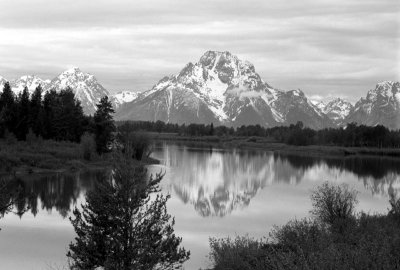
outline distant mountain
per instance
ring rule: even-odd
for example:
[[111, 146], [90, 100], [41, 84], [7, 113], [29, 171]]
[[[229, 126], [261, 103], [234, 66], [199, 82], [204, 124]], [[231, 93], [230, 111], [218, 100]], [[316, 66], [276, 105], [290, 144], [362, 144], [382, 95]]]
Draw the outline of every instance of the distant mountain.
[[110, 96], [109, 92], [100, 84], [94, 76], [88, 73], [84, 73], [78, 68], [74, 67], [65, 71], [60, 74], [49, 83], [44, 89], [46, 91], [53, 89], [57, 91], [70, 87], [74, 90], [76, 98], [80, 101], [84, 111], [87, 114], [94, 114], [97, 108], [96, 105], [100, 100], [104, 96]]
[[51, 80], [44, 80], [40, 78], [35, 75], [25, 75], [16, 80], [10, 82], [10, 85], [14, 93], [18, 94], [23, 91], [24, 88], [27, 87], [30, 93], [33, 93], [37, 86], [41, 85], [43, 89], [44, 88], [45, 88], [49, 85], [50, 81]]
[[139, 93], [137, 92], [125, 91], [121, 91], [111, 96], [110, 98], [115, 108], [117, 109], [123, 104], [129, 102], [131, 102], [136, 99], [139, 95]]
[[384, 81], [376, 85], [375, 89], [369, 90], [366, 97], [359, 100], [351, 111], [346, 119], [346, 122], [353, 122], [373, 126], [380, 124], [392, 129], [400, 129], [400, 82]]
[[353, 105], [349, 102], [341, 98], [337, 98], [328, 102], [318, 101], [311, 101], [319, 110], [332, 120], [332, 121], [335, 125], [342, 126], [346, 124], [346, 119], [350, 112], [353, 108]]
[[341, 125], [345, 124], [345, 119], [346, 119], [353, 108], [353, 105], [349, 102], [345, 100], [340, 98], [337, 98], [327, 103], [325, 107], [323, 112], [337, 125]]
[[[13, 92], [17, 95], [22, 92], [26, 86], [31, 94], [36, 88], [39, 84], [43, 87], [47, 86], [49, 84], [50, 80], [43, 80], [35, 75], [25, 75], [20, 77], [20, 78], [15, 80], [9, 81]], [[0, 92], [1, 92], [4, 85], [8, 80], [0, 76]]]
[[[93, 114], [96, 110], [96, 105], [104, 95], [108, 95], [115, 108], [117, 108], [122, 104], [134, 100], [138, 94], [134, 92], [125, 91], [112, 95], [100, 84], [94, 76], [88, 73], [84, 73], [77, 67], [66, 70], [53, 79], [51, 80], [44, 80], [34, 75], [26, 75], [19, 78], [19, 79], [10, 81], [10, 85], [14, 93], [17, 95], [22, 92], [26, 85], [31, 95], [39, 84], [42, 86], [44, 92], [48, 91], [52, 89], [59, 91], [68, 87], [70, 87], [75, 93], [75, 97], [80, 101], [84, 111], [87, 114]], [[0, 92], [1, 92], [4, 84], [7, 80], [0, 76]]]
[[153, 88], [145, 92], [133, 101], [122, 105], [115, 116], [117, 120], [142, 120], [153, 121], [160, 120], [175, 123], [212, 123], [236, 126], [254, 124], [259, 124], [268, 127], [295, 123], [302, 120], [305, 125], [315, 128], [322, 128], [333, 124], [329, 118], [318, 110], [307, 98], [301, 90], [294, 90], [285, 92], [274, 88], [262, 80], [251, 63], [239, 60], [236, 56], [228, 52], [207, 51], [200, 59], [198, 63], [188, 63], [179, 74], [161, 79]]
[[[45, 92], [53, 88], [57, 91], [70, 87], [75, 91], [75, 95], [81, 102], [85, 114], [93, 114], [96, 109], [96, 105], [103, 96], [108, 95], [116, 111], [115, 120], [127, 120], [160, 121], [182, 124], [199, 123], [208, 124], [212, 123], [237, 127], [242, 125], [259, 124], [266, 127], [294, 124], [298, 121], [302, 121], [304, 125], [316, 129], [327, 127], [343, 126], [350, 122], [374, 126], [380, 124], [392, 129], [400, 129], [400, 82], [386, 81], [379, 83], [354, 105], [340, 98], [335, 99], [328, 102], [319, 102], [311, 100], [300, 90], [283, 91], [273, 87], [266, 82], [262, 80], [251, 63], [242, 60], [228, 52], [207, 51], [195, 64], [189, 63], [176, 75], [164, 77], [148, 91], [142, 92], [135, 92], [123, 91], [113, 95], [99, 83], [93, 75], [83, 72], [78, 68], [72, 68], [63, 72], [52, 80], [44, 80], [34, 75], [26, 75], [10, 82], [13, 91], [17, 96], [26, 86], [31, 94], [40, 83]], [[7, 80], [0, 76], [0, 93]]]

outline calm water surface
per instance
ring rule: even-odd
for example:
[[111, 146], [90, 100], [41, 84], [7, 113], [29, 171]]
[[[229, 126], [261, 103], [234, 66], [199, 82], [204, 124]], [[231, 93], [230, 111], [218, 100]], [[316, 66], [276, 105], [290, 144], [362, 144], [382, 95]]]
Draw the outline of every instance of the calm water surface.
[[[359, 191], [359, 210], [370, 212], [386, 212], [388, 207], [388, 192], [400, 192], [400, 160], [381, 158], [314, 158], [297, 156], [275, 155], [269, 152], [232, 149], [228, 150], [193, 147], [168, 143], [160, 143], [155, 146], [153, 156], [161, 161], [161, 165], [150, 166], [149, 171], [153, 173], [161, 171], [167, 172], [161, 184], [164, 193], [171, 194], [167, 210], [176, 218], [175, 232], [183, 238], [183, 245], [192, 252], [191, 260], [185, 264], [186, 269], [195, 269], [208, 266], [208, 237], [221, 237], [247, 234], [259, 238], [267, 235], [274, 224], [282, 225], [291, 219], [307, 217], [311, 206], [309, 195], [312, 188], [326, 181], [337, 183], [347, 183]], [[59, 269], [66, 264], [66, 254], [68, 245], [74, 238], [73, 229], [68, 219], [74, 206], [84, 202], [84, 194], [92, 188], [101, 172], [89, 172], [81, 174], [63, 174], [47, 176], [36, 175], [21, 179], [26, 193], [32, 194], [25, 200], [31, 209], [21, 217], [11, 213], [0, 220], [0, 269]]]

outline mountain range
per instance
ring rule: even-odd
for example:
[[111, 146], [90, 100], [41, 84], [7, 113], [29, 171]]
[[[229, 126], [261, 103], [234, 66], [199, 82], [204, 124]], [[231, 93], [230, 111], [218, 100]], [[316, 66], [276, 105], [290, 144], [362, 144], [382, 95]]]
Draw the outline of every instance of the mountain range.
[[[70, 68], [51, 80], [43, 80], [33, 75], [25, 76], [10, 82], [13, 90], [17, 95], [26, 86], [32, 92], [40, 83], [45, 91], [52, 89], [59, 90], [69, 86], [75, 91], [75, 95], [81, 102], [85, 113], [93, 114], [96, 108], [95, 104], [99, 101], [102, 96], [108, 95], [116, 109], [115, 120], [127, 120], [160, 121], [182, 124], [198, 123], [233, 126], [257, 124], [267, 127], [294, 124], [301, 120], [306, 126], [316, 129], [339, 126], [352, 122], [369, 125], [376, 125], [381, 124], [393, 129], [400, 128], [400, 82], [386, 81], [379, 83], [354, 105], [341, 98], [334, 99], [329, 102], [319, 102], [308, 98], [303, 91], [298, 89], [286, 91], [273, 87], [262, 79], [256, 71], [254, 65], [247, 61], [243, 61], [229, 52], [208, 51], [195, 63], [188, 63], [178, 74], [164, 77], [149, 90], [142, 92], [135, 92], [125, 91], [112, 95], [97, 80], [93, 75], [83, 72], [78, 68]], [[0, 76], [0, 86], [7, 80]]]
[[[93, 114], [96, 110], [96, 105], [103, 96], [109, 96], [115, 108], [117, 108], [123, 103], [131, 101], [138, 96], [135, 92], [124, 91], [113, 95], [99, 83], [95, 77], [91, 74], [82, 72], [79, 68], [74, 67], [64, 71], [51, 80], [44, 80], [34, 75], [27, 75], [23, 76], [18, 79], [10, 81], [10, 85], [14, 93], [17, 95], [22, 92], [25, 87], [27, 87], [30, 94], [33, 92], [39, 84], [42, 86], [44, 93], [52, 89], [59, 91], [68, 87], [72, 88], [75, 94], [75, 97], [80, 101], [84, 111], [87, 114]], [[0, 76], [0, 89], [2, 90], [4, 84], [7, 80]]]

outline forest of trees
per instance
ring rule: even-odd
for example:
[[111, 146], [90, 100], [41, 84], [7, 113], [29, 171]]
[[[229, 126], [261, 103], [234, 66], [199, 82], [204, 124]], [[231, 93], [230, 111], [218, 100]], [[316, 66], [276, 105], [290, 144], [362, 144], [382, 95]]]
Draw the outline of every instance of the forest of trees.
[[322, 130], [314, 130], [304, 126], [302, 122], [298, 122], [297, 124], [288, 126], [280, 126], [269, 128], [265, 128], [259, 125], [251, 125], [238, 127], [235, 129], [232, 127], [207, 125], [201, 124], [196, 124], [182, 125], [166, 123], [160, 121], [154, 122], [129, 121], [119, 123], [119, 129], [125, 130], [138, 131], [138, 130], [156, 132], [176, 133], [186, 136], [237, 136], [250, 137], [254, 136], [270, 138], [278, 142], [294, 145], [323, 145], [356, 147], [400, 148], [400, 130], [391, 130], [381, 125], [374, 126], [358, 125], [354, 123], [350, 123], [345, 127], [321, 129]]
[[12, 91], [8, 81], [4, 86], [0, 98], [0, 138], [4, 138], [15, 137], [15, 139], [22, 141], [26, 140], [29, 135], [48, 140], [77, 142], [78, 144], [83, 139], [91, 138], [86, 134], [93, 134], [96, 145], [97, 153], [101, 154], [108, 151], [113, 140], [113, 134], [116, 130], [112, 115], [114, 112], [112, 105], [107, 96], [103, 97], [97, 105], [97, 110], [93, 116], [88, 116], [84, 114], [79, 100], [76, 99], [73, 89], [69, 88], [59, 91], [51, 90], [44, 93], [40, 85], [39, 85], [30, 96], [27, 86], [17, 97]]
[[67, 88], [58, 92], [54, 90], [43, 93], [40, 84], [30, 96], [27, 87], [17, 96], [12, 92], [9, 83], [6, 83], [0, 96], [0, 138], [12, 134], [19, 140], [25, 140], [27, 135], [30, 130], [37, 136], [47, 139], [61, 140], [79, 142], [82, 135], [87, 131], [92, 132], [94, 129], [93, 117], [84, 115], [79, 101], [75, 99], [73, 89]]

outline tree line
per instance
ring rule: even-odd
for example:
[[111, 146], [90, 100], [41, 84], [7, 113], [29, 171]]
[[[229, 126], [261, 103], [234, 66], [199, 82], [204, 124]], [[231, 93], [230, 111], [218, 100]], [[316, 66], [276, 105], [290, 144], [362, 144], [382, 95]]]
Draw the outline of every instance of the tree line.
[[278, 142], [293, 145], [330, 145], [335, 146], [358, 147], [398, 148], [400, 148], [400, 130], [391, 130], [381, 125], [373, 126], [359, 125], [355, 123], [350, 123], [343, 127], [314, 130], [304, 126], [302, 122], [298, 122], [289, 126], [279, 126], [268, 128], [263, 127], [259, 125], [243, 125], [236, 128], [224, 126], [218, 126], [214, 127], [212, 123], [208, 125], [202, 124], [196, 124], [182, 125], [167, 123], [160, 121], [155, 122], [135, 121], [128, 121], [118, 123], [121, 129], [136, 131], [140, 130], [145, 131], [156, 132], [177, 133], [183, 136], [213, 136], [268, 137]]
[[27, 86], [20, 94], [15, 95], [7, 81], [0, 96], [0, 138], [14, 136], [18, 140], [24, 141], [29, 134], [45, 139], [50, 140], [80, 142], [82, 137], [86, 133], [90, 133], [95, 135], [96, 149], [98, 153], [107, 152], [112, 141], [112, 136], [115, 131], [114, 121], [112, 117], [113, 109], [111, 103], [106, 96], [102, 98], [97, 106], [97, 112], [92, 116], [84, 114], [80, 101], [76, 99], [73, 90], [69, 87], [60, 91], [51, 90], [44, 93], [40, 84], [30, 96]]

